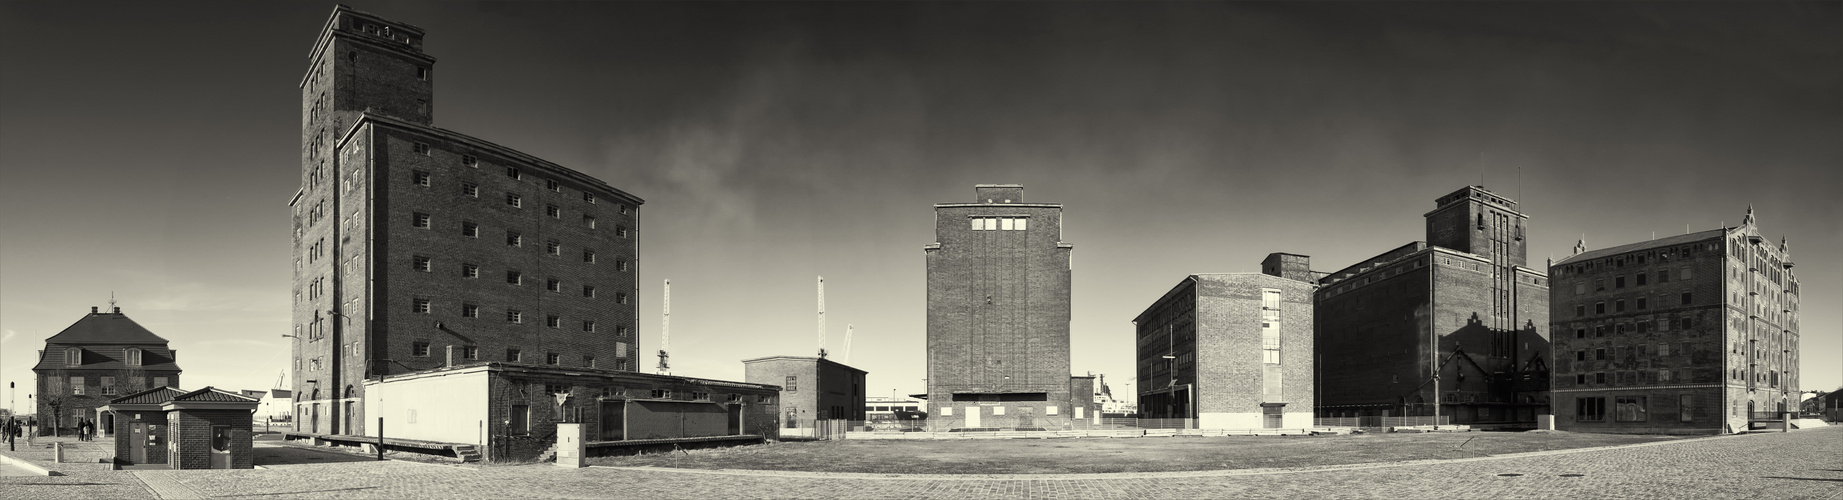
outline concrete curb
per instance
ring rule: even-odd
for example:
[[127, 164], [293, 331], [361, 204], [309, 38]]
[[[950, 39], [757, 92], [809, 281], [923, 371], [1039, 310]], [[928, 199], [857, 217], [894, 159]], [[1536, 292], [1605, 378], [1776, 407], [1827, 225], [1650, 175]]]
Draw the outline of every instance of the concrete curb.
[[49, 470], [32, 463], [27, 460], [15, 458], [4, 454], [0, 454], [0, 462], [24, 469], [35, 474], [47, 476], [61, 476], [65, 474]]
[[651, 467], [588, 466], [597, 468], [652, 472], [738, 476], [754, 476], [827, 479], [957, 481], [1099, 480], [1148, 479], [1251, 476], [1360, 470], [1513, 459], [1540, 456], [1572, 454], [1626, 448], [1661, 446], [1715, 439], [1741, 439], [1748, 435], [1739, 434], [1680, 439], [1668, 441], [1558, 450], [1539, 451], [1454, 459], [1443, 459], [1285, 468], [1227, 469], [1194, 471], [1045, 474], [912, 474], [782, 471], [727, 469], [691, 469]]

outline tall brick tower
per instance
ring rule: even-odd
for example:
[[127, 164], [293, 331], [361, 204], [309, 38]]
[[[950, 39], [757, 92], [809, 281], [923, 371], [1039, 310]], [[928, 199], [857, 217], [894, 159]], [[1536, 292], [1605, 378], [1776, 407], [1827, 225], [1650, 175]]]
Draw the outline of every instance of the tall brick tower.
[[[954, 427], [1044, 428], [1071, 416], [1069, 346], [1071, 245], [1061, 240], [1061, 204], [1024, 203], [1021, 185], [977, 185], [975, 202], [935, 205], [937, 241], [926, 246], [928, 293], [928, 396], [932, 420]], [[1076, 395], [1085, 401], [1092, 396], [1085, 391]]]
[[638, 212], [642, 200], [592, 177], [503, 146], [432, 126], [433, 58], [422, 51], [424, 30], [338, 5], [310, 51], [308, 70], [301, 81], [302, 123], [301, 188], [289, 202], [293, 219], [294, 322], [292, 350], [297, 432], [365, 435], [364, 380], [481, 361], [633, 370]]

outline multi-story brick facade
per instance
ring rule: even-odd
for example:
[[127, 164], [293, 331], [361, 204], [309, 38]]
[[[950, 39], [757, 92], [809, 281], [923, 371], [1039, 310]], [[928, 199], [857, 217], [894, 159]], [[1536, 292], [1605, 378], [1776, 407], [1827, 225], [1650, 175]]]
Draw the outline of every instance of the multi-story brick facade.
[[1574, 255], [1552, 264], [1555, 344], [1556, 428], [1575, 431], [1649, 433], [1719, 433], [1744, 431], [1754, 413], [1795, 410], [1798, 399], [1799, 286], [1786, 244], [1773, 245], [1762, 237], [1750, 209], [1742, 225], [1587, 251], [1583, 240]]
[[1515, 202], [1477, 186], [1469, 186], [1437, 199], [1436, 208], [1427, 214], [1427, 242], [1413, 242], [1320, 278], [1315, 303], [1319, 414], [1332, 417], [1430, 415], [1437, 413], [1455, 423], [1529, 425], [1548, 409], [1549, 335], [1548, 277], [1542, 271], [1526, 267], [1525, 219]]
[[115, 427], [112, 414], [98, 413], [96, 409], [121, 396], [159, 387], [178, 387], [181, 370], [176, 362], [176, 350], [170, 349], [167, 340], [154, 334], [123, 314], [118, 306], [105, 313], [94, 307], [88, 315], [48, 339], [33, 370], [36, 375], [35, 409], [42, 434], [68, 433], [75, 428], [79, 417], [95, 419], [99, 432], [107, 432]]
[[[1283, 267], [1263, 266], [1265, 273], [1199, 274], [1187, 277], [1135, 318], [1140, 413], [1142, 417], [1196, 419], [1196, 428], [1221, 429], [1304, 428], [1313, 424], [1313, 292], [1316, 285], [1310, 281], [1287, 277]], [[1288, 259], [1303, 269], [1306, 263], [1303, 256], [1287, 255]]]
[[926, 246], [928, 299], [927, 348], [928, 362], [927, 397], [934, 426], [974, 428], [1046, 428], [1066, 422], [1070, 415], [1069, 323], [1070, 319], [1070, 245], [1061, 240], [1061, 204], [1025, 203], [1020, 185], [977, 185], [975, 202], [936, 204], [936, 242]]
[[864, 421], [865, 379], [867, 372], [825, 358], [792, 356], [772, 356], [745, 360], [745, 382], [759, 384], [780, 386], [781, 411], [780, 426], [786, 429], [811, 428], [813, 420], [841, 420]]
[[422, 52], [423, 29], [337, 6], [310, 52], [308, 71], [300, 83], [302, 103], [302, 186], [289, 203], [293, 218], [294, 280], [293, 383], [297, 432], [365, 435], [364, 379], [442, 367], [451, 348], [460, 361], [489, 360], [542, 365], [636, 370], [634, 347], [638, 210], [642, 200], [589, 176], [500, 145], [432, 126], [434, 58]]

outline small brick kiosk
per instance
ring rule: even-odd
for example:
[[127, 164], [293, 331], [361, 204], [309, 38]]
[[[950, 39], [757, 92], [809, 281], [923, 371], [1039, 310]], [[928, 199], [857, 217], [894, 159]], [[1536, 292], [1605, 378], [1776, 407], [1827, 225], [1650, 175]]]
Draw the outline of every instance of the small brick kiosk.
[[167, 432], [168, 419], [162, 405], [185, 392], [171, 387], [158, 387], [113, 399], [99, 410], [113, 414], [113, 432], [115, 436], [115, 460], [118, 465], [153, 465], [168, 464], [168, 450], [169, 438]]
[[258, 400], [211, 387], [175, 396], [160, 407], [167, 412], [169, 439], [173, 444], [169, 449], [169, 462], [176, 469], [253, 469], [252, 444], [252, 415], [258, 404]]

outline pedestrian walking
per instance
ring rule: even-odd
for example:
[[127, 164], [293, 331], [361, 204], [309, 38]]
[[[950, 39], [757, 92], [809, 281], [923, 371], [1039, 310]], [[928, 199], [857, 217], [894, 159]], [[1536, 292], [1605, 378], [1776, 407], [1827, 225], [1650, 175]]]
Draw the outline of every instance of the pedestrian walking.
[[89, 429], [89, 422], [87, 418], [80, 418], [78, 428], [78, 437], [79, 441], [88, 441]]

